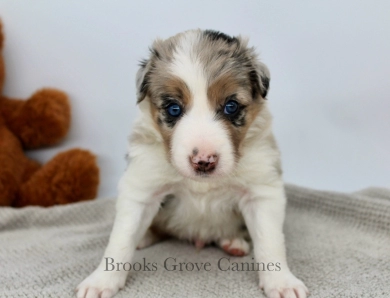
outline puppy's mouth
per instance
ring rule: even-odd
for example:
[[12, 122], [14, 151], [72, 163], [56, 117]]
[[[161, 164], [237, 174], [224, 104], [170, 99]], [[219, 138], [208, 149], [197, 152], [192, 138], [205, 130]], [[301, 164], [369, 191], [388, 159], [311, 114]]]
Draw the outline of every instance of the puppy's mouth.
[[206, 172], [196, 171], [194, 174], [195, 176], [200, 178], [203, 179], [210, 178], [212, 176], [216, 176], [212, 174], [214, 173], [212, 172], [216, 171], [214, 170]]
[[188, 171], [184, 171], [180, 169], [178, 169], [178, 170], [182, 176], [183, 176], [190, 179], [202, 182], [203, 181], [210, 180], [223, 177], [224, 175], [220, 173], [216, 169], [208, 171], [196, 171], [192, 170]]

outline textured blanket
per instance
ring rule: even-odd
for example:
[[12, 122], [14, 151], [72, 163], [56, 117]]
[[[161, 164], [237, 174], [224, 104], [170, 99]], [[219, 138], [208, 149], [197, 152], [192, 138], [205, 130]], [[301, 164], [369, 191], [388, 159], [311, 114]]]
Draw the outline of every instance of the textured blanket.
[[[348, 194], [310, 190], [294, 186], [286, 186], [289, 202], [285, 226], [288, 260], [292, 271], [305, 282], [311, 292], [311, 297], [390, 297], [390, 190], [373, 188], [359, 192]], [[95, 201], [44, 209], [33, 207], [17, 210], [9, 208], [0, 208], [0, 297], [74, 297], [74, 289], [99, 263], [108, 240], [114, 217], [114, 199], [100, 199]], [[170, 240], [137, 252], [125, 289], [120, 292], [116, 297], [264, 297], [258, 286], [258, 273], [253, 271], [253, 256], [228, 258], [222, 251], [214, 247], [207, 247], [198, 252], [188, 243]], [[211, 263], [205, 268], [200, 264]]]

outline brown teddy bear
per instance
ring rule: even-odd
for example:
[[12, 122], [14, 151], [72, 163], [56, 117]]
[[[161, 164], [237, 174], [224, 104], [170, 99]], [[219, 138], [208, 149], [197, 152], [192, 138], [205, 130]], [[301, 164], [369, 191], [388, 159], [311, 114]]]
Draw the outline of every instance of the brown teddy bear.
[[[20, 207], [30, 205], [49, 206], [93, 199], [96, 195], [99, 182], [99, 172], [94, 155], [87, 151], [79, 149], [69, 150], [59, 154], [46, 164], [42, 166], [25, 156], [23, 149], [34, 149], [55, 144], [61, 140], [68, 132], [70, 124], [70, 106], [66, 94], [54, 89], [43, 89], [35, 93], [27, 100], [11, 99], [2, 95], [2, 90], [5, 78], [4, 60], [0, 52], [0, 206], [9, 206]], [[0, 22], [0, 51], [3, 49], [4, 38], [2, 30], [2, 26]]]

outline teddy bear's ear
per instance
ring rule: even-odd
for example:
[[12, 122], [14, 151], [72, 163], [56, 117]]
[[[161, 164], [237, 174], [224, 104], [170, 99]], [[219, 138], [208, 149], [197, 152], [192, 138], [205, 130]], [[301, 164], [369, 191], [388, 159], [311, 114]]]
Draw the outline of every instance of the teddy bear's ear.
[[140, 67], [136, 75], [136, 79], [137, 97], [137, 103], [140, 103], [146, 96], [148, 92], [149, 82], [150, 61], [145, 59], [140, 62]]

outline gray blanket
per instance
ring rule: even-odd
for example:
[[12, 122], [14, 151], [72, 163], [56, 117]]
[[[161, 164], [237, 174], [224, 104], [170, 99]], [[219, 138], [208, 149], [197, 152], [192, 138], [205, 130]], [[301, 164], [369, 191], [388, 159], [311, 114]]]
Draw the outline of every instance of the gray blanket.
[[[294, 186], [286, 186], [289, 202], [285, 227], [288, 258], [291, 270], [305, 282], [311, 292], [311, 297], [390, 297], [390, 190], [374, 188], [350, 194], [310, 190]], [[107, 243], [114, 216], [114, 199], [100, 199], [95, 201], [50, 208], [29, 207], [21, 210], [0, 208], [0, 297], [74, 297], [73, 290], [98, 264]], [[133, 264], [139, 262], [129, 276], [125, 288], [116, 297], [264, 297], [258, 286], [257, 273], [251, 270], [252, 257], [221, 259], [228, 256], [215, 247], [207, 247], [198, 252], [189, 243], [169, 240], [137, 252]], [[209, 271], [188, 265], [173, 270], [175, 262], [172, 258], [176, 258], [176, 263], [210, 263]], [[245, 271], [233, 271], [235, 264]], [[249, 272], [247, 266], [240, 263], [249, 263]]]

